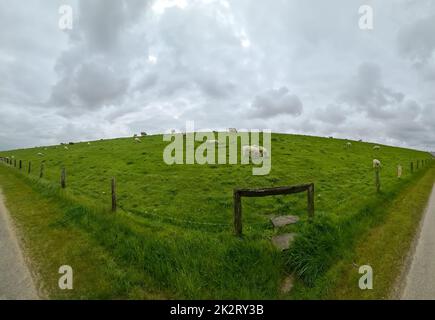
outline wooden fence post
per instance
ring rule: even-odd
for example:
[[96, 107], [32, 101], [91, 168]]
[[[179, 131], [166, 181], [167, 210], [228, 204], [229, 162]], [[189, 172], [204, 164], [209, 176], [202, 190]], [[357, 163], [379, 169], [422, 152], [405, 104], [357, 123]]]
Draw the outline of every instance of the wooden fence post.
[[116, 187], [116, 181], [114, 176], [111, 181], [111, 186], [112, 204], [112, 212], [116, 212], [117, 208], [117, 204]]
[[314, 217], [314, 184], [311, 184], [308, 189], [307, 192], [308, 210], [309, 219]]
[[380, 168], [381, 167], [377, 166], [375, 168], [375, 179], [376, 191], [379, 192], [380, 192], [381, 185], [380, 178]]
[[28, 174], [32, 173], [31, 172], [31, 161], [29, 161], [28, 166]]
[[44, 170], [44, 164], [42, 161], [40, 169], [40, 173], [39, 178], [43, 178]]
[[66, 170], [67, 169], [63, 168], [61, 170], [61, 188], [64, 189], [66, 188]]
[[236, 236], [241, 236], [242, 234], [242, 215], [241, 198], [240, 194], [237, 189], [233, 191], [234, 205], [234, 228]]
[[19, 169], [22, 170], [22, 160], [19, 160]]

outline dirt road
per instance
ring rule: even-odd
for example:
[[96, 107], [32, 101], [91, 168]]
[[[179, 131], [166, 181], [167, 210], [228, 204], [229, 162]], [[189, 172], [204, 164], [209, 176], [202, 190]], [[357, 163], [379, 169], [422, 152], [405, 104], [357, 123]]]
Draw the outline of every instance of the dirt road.
[[23, 257], [9, 214], [4, 204], [4, 198], [0, 189], [0, 300], [5, 299], [21, 300], [24, 299], [38, 299], [37, 290], [36, 290], [28, 268]]
[[435, 299], [435, 185], [434, 185], [423, 220], [416, 248], [414, 253], [409, 271], [406, 277], [406, 282], [401, 299]]

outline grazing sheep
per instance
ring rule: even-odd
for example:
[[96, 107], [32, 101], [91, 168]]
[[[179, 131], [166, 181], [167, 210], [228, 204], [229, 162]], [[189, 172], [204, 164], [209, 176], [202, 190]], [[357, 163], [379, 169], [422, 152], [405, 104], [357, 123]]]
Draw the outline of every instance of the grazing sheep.
[[252, 146], [247, 145], [242, 147], [242, 152], [244, 157], [250, 157], [255, 158], [264, 157], [268, 157], [269, 155], [267, 149], [261, 146], [252, 145]]
[[142, 141], [137, 137], [133, 139], [135, 140], [135, 141], [140, 143]]
[[91, 143], [89, 142], [86, 143], [89, 145], [91, 145]]
[[266, 157], [267, 158], [269, 157], [269, 153], [267, 149], [264, 147], [260, 146], [258, 147], [260, 152], [260, 153], [262, 157]]
[[381, 163], [378, 159], [374, 159], [373, 162], [373, 168], [379, 168], [381, 167]]
[[257, 158], [260, 157], [260, 151], [258, 147], [254, 145], [252, 146], [246, 145], [242, 147], [242, 152], [244, 157], [253, 157]]
[[373, 145], [373, 150], [379, 150], [381, 147], [377, 145], [375, 145], [374, 147]]
[[70, 149], [66, 146], [64, 146], [64, 149], [66, 150]]
[[351, 142], [347, 142], [345, 146], [347, 148], [351, 148], [352, 144]]
[[44, 156], [44, 154], [40, 152], [36, 154], [39, 156]]

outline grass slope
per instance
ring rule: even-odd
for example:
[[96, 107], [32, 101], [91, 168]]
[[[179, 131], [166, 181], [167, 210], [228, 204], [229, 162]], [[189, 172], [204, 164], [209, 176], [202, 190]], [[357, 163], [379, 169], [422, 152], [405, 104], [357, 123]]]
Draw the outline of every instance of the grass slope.
[[[295, 271], [304, 281], [305, 285], [315, 286], [328, 269], [346, 252], [352, 248], [359, 236], [375, 225], [385, 210], [375, 215], [376, 208], [383, 208], [408, 184], [417, 179], [408, 170], [410, 162], [430, 158], [428, 153], [384, 146], [377, 152], [370, 143], [354, 142], [349, 150], [343, 140], [291, 135], [274, 134], [272, 138], [272, 170], [268, 176], [252, 176], [250, 165], [166, 165], [162, 159], [163, 149], [166, 145], [161, 136], [149, 136], [136, 143], [130, 138], [81, 143], [69, 146], [67, 150], [60, 146], [1, 152], [0, 156], [24, 160], [24, 172], [28, 161], [32, 161], [32, 173], [26, 180], [33, 190], [50, 198], [61, 206], [56, 215], [48, 215], [61, 224], [81, 231], [111, 257], [120, 270], [126, 270], [122, 278], [113, 280], [117, 295], [123, 297], [147, 297], [149, 292], [163, 292], [165, 297], [196, 298], [278, 298], [280, 281], [286, 272]], [[251, 199], [243, 201], [245, 235], [243, 239], [232, 237], [232, 190], [236, 187], [278, 186], [314, 182], [316, 186], [316, 218], [313, 224], [306, 221], [306, 202], [305, 195]], [[300, 233], [293, 248], [282, 257], [271, 245], [269, 239], [274, 234], [291, 230]], [[298, 225], [278, 231], [272, 229], [268, 221], [269, 216], [289, 213], [299, 215], [302, 219]], [[106, 212], [110, 202], [110, 179], [114, 175], [118, 182], [119, 202], [123, 210], [114, 216]], [[375, 194], [372, 161], [375, 157], [382, 162], [382, 194]], [[58, 185], [60, 170], [63, 165], [67, 170], [67, 191], [60, 191]], [[45, 178], [37, 182], [38, 166], [44, 159], [46, 170]], [[402, 180], [396, 177], [397, 164], [403, 164], [404, 174]], [[10, 169], [2, 168], [0, 174], [4, 177]]]

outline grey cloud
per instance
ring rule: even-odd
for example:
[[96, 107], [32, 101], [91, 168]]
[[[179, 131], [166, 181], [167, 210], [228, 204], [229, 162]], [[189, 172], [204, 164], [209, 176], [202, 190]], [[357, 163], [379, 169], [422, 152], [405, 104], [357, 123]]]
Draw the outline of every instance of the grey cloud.
[[344, 108], [342, 106], [334, 104], [330, 104], [325, 107], [324, 108], [317, 111], [315, 116], [318, 120], [334, 125], [338, 125], [342, 123], [346, 120], [346, 112]]
[[435, 39], [434, 35], [435, 31], [435, 14], [426, 17], [420, 20], [415, 21], [401, 28], [398, 35], [398, 47], [400, 52], [403, 56], [417, 64], [426, 64], [431, 59], [435, 49]]
[[89, 0], [79, 2], [79, 9], [78, 20], [76, 24], [78, 27], [72, 31], [72, 38], [80, 42], [85, 42], [88, 47], [92, 50], [100, 51], [104, 53], [112, 49], [118, 49], [117, 45], [123, 32], [129, 26], [134, 24], [137, 20], [145, 11], [151, 1], [135, 0]]
[[[105, 106], [116, 104], [121, 107], [130, 86], [131, 76], [134, 68], [128, 64], [133, 59], [144, 55], [142, 51], [144, 45], [138, 34], [134, 40], [128, 37], [120, 37], [125, 34], [128, 27], [136, 23], [140, 16], [145, 14], [149, 1], [92, 0], [79, 2], [78, 19], [74, 24], [74, 28], [70, 33], [70, 47], [58, 58], [55, 69], [59, 77], [57, 83], [53, 85], [51, 95], [47, 105], [55, 107], [60, 115], [71, 116], [76, 116], [85, 111], [97, 110]], [[130, 109], [126, 107], [126, 112]]]
[[52, 102], [66, 107], [69, 113], [73, 113], [84, 109], [91, 110], [99, 108], [105, 104], [110, 103], [120, 102], [127, 89], [128, 85], [127, 79], [118, 75], [105, 64], [101, 62], [87, 62], [87, 61], [77, 66], [76, 70], [70, 75], [65, 76], [53, 89], [52, 96]]
[[395, 111], [388, 107], [402, 102], [404, 98], [404, 94], [387, 87], [383, 83], [382, 75], [380, 66], [374, 63], [368, 63], [366, 62], [359, 65], [357, 74], [350, 82], [345, 91], [339, 98], [342, 101], [348, 103], [348, 104], [366, 112], [369, 117], [376, 119], [385, 119], [393, 116]]
[[273, 117], [278, 115], [287, 114], [295, 116], [301, 115], [303, 110], [303, 106], [301, 100], [295, 94], [290, 94], [289, 90], [285, 87], [282, 87], [278, 89], [272, 89], [258, 95], [254, 99], [252, 106], [252, 112], [249, 117], [261, 117], [268, 118]]

